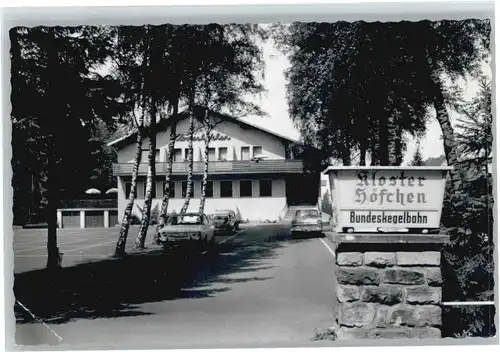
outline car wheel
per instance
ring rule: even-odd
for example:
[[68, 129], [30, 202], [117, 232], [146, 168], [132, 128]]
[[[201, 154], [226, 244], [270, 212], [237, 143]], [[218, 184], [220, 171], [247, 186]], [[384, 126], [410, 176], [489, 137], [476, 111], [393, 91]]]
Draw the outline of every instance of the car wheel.
[[213, 237], [207, 242], [207, 246], [206, 250], [209, 251], [213, 249], [215, 245], [215, 236], [211, 236]]
[[171, 249], [171, 245], [167, 243], [162, 243], [163, 247], [163, 251], [166, 252], [167, 252]]
[[202, 252], [206, 250], [207, 244], [207, 237], [200, 236], [199, 244], [198, 248], [199, 247], [200, 252]]

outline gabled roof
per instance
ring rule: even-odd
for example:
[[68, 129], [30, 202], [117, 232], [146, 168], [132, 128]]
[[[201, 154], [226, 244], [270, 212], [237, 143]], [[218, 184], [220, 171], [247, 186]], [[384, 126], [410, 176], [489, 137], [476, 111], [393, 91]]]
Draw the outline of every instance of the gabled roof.
[[[300, 144], [300, 141], [285, 136], [248, 122], [237, 118], [234, 118], [228, 115], [215, 112], [211, 111], [210, 114], [214, 117], [219, 118], [223, 120], [230, 121], [236, 124], [245, 129], [251, 129], [258, 130], [272, 136], [287, 142], [295, 143]], [[166, 119], [160, 120], [157, 126], [157, 131], [165, 131], [168, 127], [173, 121], [179, 121], [184, 119], [188, 117], [188, 111], [184, 110], [176, 116], [172, 116]], [[133, 143], [136, 137], [137, 131], [135, 131], [127, 135], [114, 140], [107, 145], [110, 146], [114, 146], [118, 148], [123, 148], [123, 146], [128, 145]], [[202, 107], [196, 107], [197, 111], [201, 111]], [[196, 117], [198, 118], [202, 114], [196, 114]]]

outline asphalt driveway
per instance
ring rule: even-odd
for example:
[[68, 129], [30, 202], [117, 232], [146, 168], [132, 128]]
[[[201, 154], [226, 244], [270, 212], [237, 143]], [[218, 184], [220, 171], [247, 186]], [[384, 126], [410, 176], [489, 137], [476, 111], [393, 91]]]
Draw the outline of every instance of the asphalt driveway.
[[[55, 277], [42, 270], [35, 270], [45, 260], [35, 256], [39, 249], [28, 251], [29, 245], [22, 246], [19, 240], [15, 246], [17, 269], [15, 290], [18, 300], [38, 318], [43, 319], [47, 326], [37, 323], [33, 316], [20, 307], [16, 307], [17, 329], [16, 340], [26, 351], [38, 344], [51, 344], [50, 348], [64, 349], [227, 348], [270, 346], [297, 346], [310, 344], [316, 330], [330, 327], [333, 322], [333, 282], [332, 269], [334, 258], [327, 241], [320, 238], [290, 239], [286, 228], [278, 224], [243, 228], [234, 236], [220, 236], [214, 250], [204, 254], [163, 253], [159, 250], [119, 259], [107, 258], [113, 247], [104, 234], [96, 235], [91, 242], [70, 242], [79, 239], [71, 236], [60, 235], [61, 251], [75, 254], [65, 258], [66, 267]], [[61, 336], [61, 343], [54, 334]]]

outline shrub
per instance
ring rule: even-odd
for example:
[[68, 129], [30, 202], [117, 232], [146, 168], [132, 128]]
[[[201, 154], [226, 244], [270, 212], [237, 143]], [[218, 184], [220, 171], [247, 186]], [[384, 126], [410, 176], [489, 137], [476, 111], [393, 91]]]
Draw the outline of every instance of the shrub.
[[149, 224], [151, 225], [155, 225], [158, 224], [159, 212], [159, 206], [157, 203], [153, 208], [151, 212], [150, 220]]
[[130, 217], [129, 221], [131, 225], [139, 225], [141, 221], [141, 219], [136, 213], [132, 213]]

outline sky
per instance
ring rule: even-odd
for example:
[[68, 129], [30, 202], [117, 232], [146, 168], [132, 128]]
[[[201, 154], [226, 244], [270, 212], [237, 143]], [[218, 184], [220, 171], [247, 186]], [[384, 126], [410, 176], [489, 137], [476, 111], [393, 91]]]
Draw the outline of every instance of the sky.
[[[287, 82], [284, 72], [289, 66], [289, 62], [286, 56], [274, 48], [273, 42], [269, 41], [263, 44], [263, 52], [266, 65], [264, 83], [267, 93], [263, 94], [259, 97], [254, 98], [255, 103], [259, 104], [268, 115], [267, 117], [257, 117], [253, 116], [245, 118], [250, 122], [281, 134], [295, 139], [299, 139], [300, 135], [290, 119], [288, 112], [288, 107], [286, 99], [286, 86]], [[427, 124], [427, 132], [425, 136], [421, 141], [421, 151], [424, 159], [438, 157], [444, 155], [443, 145], [441, 138], [442, 134], [438, 123], [433, 115], [429, 120]], [[478, 89], [478, 82], [473, 79], [467, 79], [460, 84], [464, 90], [464, 98], [468, 100], [472, 99], [475, 95]], [[416, 148], [416, 141], [410, 136], [407, 149], [403, 163], [406, 164], [412, 159]], [[449, 109], [450, 116], [452, 124], [456, 127], [458, 117], [457, 113]], [[491, 68], [486, 62], [483, 66], [483, 73], [491, 78]]]

